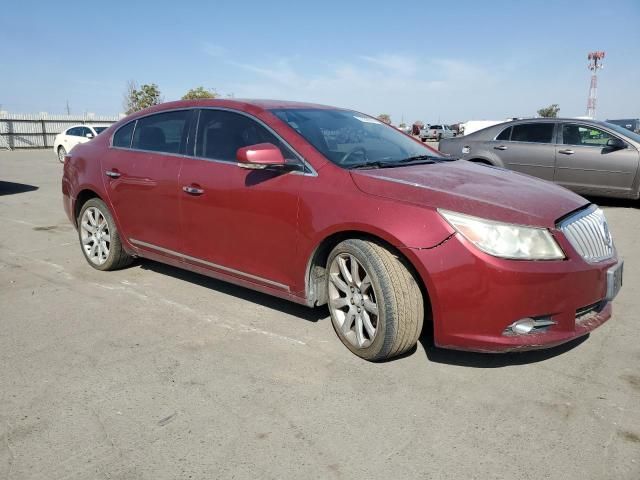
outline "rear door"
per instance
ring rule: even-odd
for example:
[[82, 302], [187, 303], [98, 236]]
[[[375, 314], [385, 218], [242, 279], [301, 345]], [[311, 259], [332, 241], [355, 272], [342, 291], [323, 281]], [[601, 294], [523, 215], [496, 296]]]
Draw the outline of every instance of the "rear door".
[[576, 191], [589, 194], [610, 194], [620, 196], [631, 194], [634, 181], [638, 167], [639, 157], [638, 151], [627, 143], [627, 148], [621, 149], [614, 149], [606, 146], [607, 141], [612, 138], [618, 138], [623, 139], [595, 126], [576, 122], [567, 122], [562, 124], [561, 133], [557, 148], [557, 166], [555, 180], [559, 184]]
[[[196, 135], [195, 158], [186, 158], [180, 176], [180, 184], [186, 191], [181, 192], [182, 231], [185, 240], [184, 251], [188, 262], [249, 281], [287, 291], [294, 282], [293, 268], [297, 245], [298, 195], [304, 169], [300, 159], [270, 131], [262, 124], [244, 114], [223, 110], [203, 109], [200, 114]], [[235, 160], [238, 148], [259, 143], [271, 143], [280, 147], [284, 157], [295, 166], [293, 171], [251, 170], [240, 168]]]
[[555, 160], [555, 122], [532, 122], [516, 124], [501, 133], [495, 140], [487, 142], [489, 147], [503, 163], [506, 168], [550, 181], [554, 180]]
[[112, 146], [102, 161], [105, 185], [112, 208], [118, 219], [122, 232], [132, 244], [144, 249], [150, 249], [157, 253], [172, 255], [180, 250], [182, 245], [180, 234], [179, 209], [178, 201], [181, 190], [178, 184], [178, 178], [187, 142], [190, 119], [194, 111], [182, 110], [154, 114], [141, 118], [122, 127], [115, 133]]

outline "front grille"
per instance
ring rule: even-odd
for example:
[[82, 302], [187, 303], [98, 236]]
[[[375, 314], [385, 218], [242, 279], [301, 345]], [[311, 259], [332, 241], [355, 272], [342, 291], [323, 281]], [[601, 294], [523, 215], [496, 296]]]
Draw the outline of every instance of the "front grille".
[[573, 215], [562, 221], [559, 227], [576, 251], [587, 261], [592, 263], [601, 261], [612, 257], [614, 253], [613, 241], [603, 211], [594, 205]]

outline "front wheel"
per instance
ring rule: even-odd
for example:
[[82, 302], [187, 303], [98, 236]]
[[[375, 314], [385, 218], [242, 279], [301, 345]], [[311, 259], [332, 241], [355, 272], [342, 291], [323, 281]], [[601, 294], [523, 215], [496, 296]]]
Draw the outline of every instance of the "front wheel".
[[422, 329], [424, 314], [424, 303], [421, 291], [415, 279], [402, 259], [377, 243], [355, 239], [350, 239], [338, 244], [330, 254], [327, 265], [327, 287], [329, 308], [334, 329], [341, 340], [354, 354], [371, 361], [383, 360], [402, 354], [415, 346]]
[[62, 146], [61, 145], [58, 149], [57, 154], [58, 152], [58, 159], [60, 163], [64, 163], [64, 159], [67, 153], [65, 148]]
[[80, 244], [84, 255], [87, 261], [92, 267], [103, 271], [120, 269], [131, 263], [132, 257], [124, 250], [113, 218], [104, 202], [97, 198], [92, 198], [84, 204], [78, 217], [78, 229]]

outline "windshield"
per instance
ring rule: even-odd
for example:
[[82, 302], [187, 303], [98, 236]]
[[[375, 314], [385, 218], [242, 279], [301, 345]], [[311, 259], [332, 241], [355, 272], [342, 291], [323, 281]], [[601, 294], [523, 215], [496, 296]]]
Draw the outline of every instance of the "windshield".
[[109, 127], [102, 126], [98, 126], [100, 127], [93, 127], [96, 133], [96, 135], [99, 134], [108, 128]]
[[624, 127], [614, 124], [607, 122], [603, 122], [607, 127], [628, 138], [636, 142], [640, 143], [640, 135]]
[[353, 168], [370, 166], [385, 168], [407, 163], [407, 161], [425, 161], [427, 156], [430, 161], [446, 160], [443, 156], [409, 137], [396, 129], [377, 120], [354, 111], [327, 109], [274, 109], [270, 111], [294, 129], [330, 161], [345, 168]]

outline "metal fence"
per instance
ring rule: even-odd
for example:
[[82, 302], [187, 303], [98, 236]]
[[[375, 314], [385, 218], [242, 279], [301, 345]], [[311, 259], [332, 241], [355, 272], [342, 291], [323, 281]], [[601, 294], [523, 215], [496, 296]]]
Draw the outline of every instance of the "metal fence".
[[0, 149], [47, 148], [52, 148], [55, 136], [59, 133], [71, 126], [80, 124], [87, 125], [109, 125], [119, 120], [122, 116], [116, 115], [109, 116], [83, 115], [51, 115], [46, 113], [34, 114], [14, 114], [6, 112], [0, 112]]

